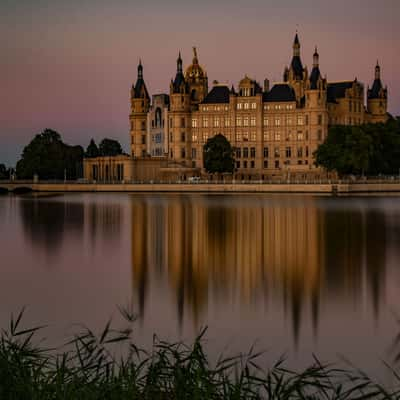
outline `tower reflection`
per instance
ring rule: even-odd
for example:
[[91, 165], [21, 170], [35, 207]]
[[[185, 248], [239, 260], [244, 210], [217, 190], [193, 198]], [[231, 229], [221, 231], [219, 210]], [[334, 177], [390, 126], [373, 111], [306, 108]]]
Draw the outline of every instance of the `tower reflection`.
[[276, 198], [236, 196], [218, 196], [198, 195], [187, 196], [136, 197], [132, 199], [132, 256], [133, 286], [141, 314], [145, 315], [147, 298], [160, 282], [166, 284], [175, 299], [177, 318], [180, 323], [185, 319], [192, 319], [196, 326], [208, 307], [221, 306], [231, 308], [238, 304], [254, 307], [262, 303], [281, 304], [284, 313], [291, 321], [293, 339], [296, 346], [305, 318], [317, 337], [321, 303], [352, 302], [360, 303], [362, 299], [361, 289], [364, 275], [367, 279], [373, 304], [378, 316], [384, 271], [385, 247], [385, 219], [376, 211], [367, 211], [360, 207], [341, 212], [326, 206], [331, 200], [324, 198]]

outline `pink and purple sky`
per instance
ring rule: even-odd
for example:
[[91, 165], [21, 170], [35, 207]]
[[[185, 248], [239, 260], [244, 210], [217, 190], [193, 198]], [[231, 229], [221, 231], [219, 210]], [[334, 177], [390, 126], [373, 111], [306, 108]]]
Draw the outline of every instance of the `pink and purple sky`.
[[170, 79], [175, 75], [177, 53], [181, 50], [185, 67], [192, 61], [192, 46], [197, 46], [200, 62], [207, 70], [210, 84], [214, 79], [236, 85], [245, 73], [261, 82], [267, 77], [272, 81], [281, 81], [284, 66], [290, 62], [295, 31], [299, 31], [303, 64], [311, 68], [314, 45], [319, 47], [321, 72], [331, 81], [359, 78], [366, 86], [372, 84], [375, 63], [378, 58], [382, 68], [382, 77], [389, 90], [389, 113], [400, 115], [400, 22], [400, 0], [394, 0], [203, 0], [116, 0], [112, 2], [104, 0], [1, 0], [0, 5], [0, 162], [11, 166], [18, 160], [23, 148], [35, 134], [48, 127], [60, 131], [65, 143], [87, 145], [92, 136], [97, 141], [106, 136], [120, 140], [125, 150], [129, 150], [129, 127], [128, 123], [130, 87], [136, 79], [136, 69], [139, 58], [143, 60], [145, 80], [150, 93], [168, 92]]

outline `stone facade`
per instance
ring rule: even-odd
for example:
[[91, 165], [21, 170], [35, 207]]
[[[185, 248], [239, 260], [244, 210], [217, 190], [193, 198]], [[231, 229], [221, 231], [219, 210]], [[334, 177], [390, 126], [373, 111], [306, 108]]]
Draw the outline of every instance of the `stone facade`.
[[[364, 86], [357, 79], [340, 82], [329, 82], [322, 76], [319, 66], [319, 55], [316, 48], [313, 58], [313, 66], [311, 72], [302, 64], [299, 39], [297, 33], [293, 45], [293, 54], [290, 66], [285, 68], [282, 82], [275, 83], [271, 88], [266, 78], [262, 87], [247, 75], [240, 81], [237, 90], [217, 83], [208, 92], [208, 78], [205, 69], [200, 65], [195, 47], [192, 64], [183, 73], [183, 63], [179, 54], [175, 79], [171, 80], [169, 96], [163, 95], [153, 96], [152, 106], [143, 77], [143, 66], [139, 63], [137, 83], [131, 89], [131, 155], [138, 160], [163, 156], [187, 169], [197, 170], [203, 173], [203, 147], [207, 139], [222, 133], [235, 149], [236, 177], [240, 179], [264, 178], [275, 175], [317, 172], [312, 155], [327, 136], [329, 126], [337, 124], [350, 125], [383, 122], [387, 121], [387, 89], [382, 86], [379, 64], [375, 69], [375, 79], [371, 88], [367, 92], [367, 105], [364, 104]], [[154, 135], [158, 134], [159, 129], [161, 133], [161, 143], [154, 143]], [[157, 125], [160, 121], [160, 108], [161, 112], [162, 128]]]
[[103, 156], [92, 158], [84, 158], [83, 165], [84, 175], [84, 179], [88, 181], [105, 182], [119, 182], [123, 181], [130, 182], [134, 178], [133, 173], [133, 159], [128, 155], [120, 155], [116, 156]]

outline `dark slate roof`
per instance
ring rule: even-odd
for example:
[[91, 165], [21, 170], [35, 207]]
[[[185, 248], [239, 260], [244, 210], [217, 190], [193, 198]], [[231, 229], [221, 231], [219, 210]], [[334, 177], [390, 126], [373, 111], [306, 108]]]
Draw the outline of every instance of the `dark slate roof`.
[[294, 44], [300, 44], [298, 36], [298, 33], [296, 33], [294, 41]]
[[143, 79], [144, 78], [138, 78], [136, 83], [134, 87], [133, 88], [133, 97], [136, 98], [143, 98], [150, 99], [145, 83]]
[[263, 101], [266, 102], [284, 102], [295, 101], [296, 99], [294, 90], [287, 84], [275, 84], [269, 92], [264, 92], [263, 95]]
[[303, 78], [303, 67], [300, 56], [293, 56], [291, 63], [291, 68], [293, 69], [295, 77], [301, 79]]
[[346, 82], [330, 83], [328, 84], [327, 93], [327, 101], [331, 103], [335, 103], [337, 98], [344, 98], [346, 90], [352, 87], [353, 85], [353, 81], [348, 81]]
[[229, 102], [230, 89], [226, 86], [214, 86], [202, 102], [204, 104], [226, 103], [230, 103]]
[[318, 88], [317, 87], [318, 79], [319, 79], [321, 75], [320, 73], [319, 66], [318, 68], [317, 66], [313, 68], [311, 73], [310, 76], [310, 89], [314, 90]]
[[375, 99], [380, 97], [379, 94], [383, 86], [382, 87], [382, 83], [380, 79], [375, 79], [372, 87], [368, 92], [368, 99]]
[[180, 89], [182, 84], [185, 85], [186, 85], [185, 79], [183, 73], [184, 72], [178, 71], [175, 77], [175, 79], [173, 83], [173, 92], [176, 93], [180, 93], [181, 90]]

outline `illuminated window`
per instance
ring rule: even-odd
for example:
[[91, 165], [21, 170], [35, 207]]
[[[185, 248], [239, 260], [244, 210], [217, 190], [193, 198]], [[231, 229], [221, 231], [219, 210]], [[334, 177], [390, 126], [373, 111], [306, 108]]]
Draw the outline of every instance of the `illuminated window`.
[[263, 140], [265, 141], [269, 141], [270, 139], [270, 137], [269, 132], [264, 132], [263, 135]]
[[244, 103], [244, 109], [247, 110], [249, 109], [249, 103]]
[[252, 110], [253, 109], [256, 109], [256, 104], [254, 101], [251, 105]]
[[281, 138], [280, 133], [281, 132], [275, 132], [274, 139], [275, 137], [275, 141], [280, 141]]
[[236, 121], [236, 125], [238, 126], [242, 126], [242, 118], [239, 116], [237, 116]]
[[241, 134], [238, 132], [236, 132], [236, 141], [241, 141]]
[[303, 134], [300, 130], [298, 133], [297, 131], [297, 140], [303, 140]]
[[207, 129], [208, 125], [208, 118], [203, 118], [203, 127], [206, 127]]
[[246, 126], [246, 128], [249, 124], [249, 117], [247, 116], [246, 115], [243, 119], [243, 126]]
[[242, 103], [238, 103], [237, 105], [237, 109], [240, 110], [242, 109]]
[[287, 126], [291, 126], [292, 124], [292, 120], [291, 116], [287, 116], [286, 120], [286, 124]]
[[257, 117], [253, 116], [251, 118], [250, 124], [251, 122], [251, 126], [256, 126], [256, 118]]
[[297, 115], [297, 125], [302, 126], [304, 123], [303, 116], [299, 115], [298, 117]]
[[279, 147], [275, 147], [274, 150], [274, 156], [275, 158], [279, 158], [280, 156], [280, 152]]
[[253, 131], [251, 133], [251, 141], [256, 141], [256, 133], [257, 132]]
[[297, 150], [297, 156], [298, 158], [302, 158], [303, 156], [303, 149], [302, 147], [298, 147]]
[[219, 127], [219, 122], [220, 122], [218, 117], [215, 117], [214, 120], [214, 127]]
[[269, 149], [268, 147], [264, 147], [263, 152], [263, 154], [264, 158], [268, 158], [269, 156]]
[[246, 130], [246, 132], [243, 132], [243, 141], [248, 141], [249, 139], [249, 134]]
[[230, 121], [229, 117], [225, 117], [225, 127], [229, 127], [230, 125]]
[[197, 142], [198, 137], [196, 133], [192, 133], [192, 142]]
[[275, 126], [280, 126], [281, 124], [280, 118], [278, 117], [276, 117], [275, 120]]
[[264, 126], [269, 126], [269, 118], [265, 117], [264, 117], [264, 122], [263, 120]]
[[194, 118], [192, 120], [192, 126], [193, 128], [197, 128], [197, 120], [198, 119]]

